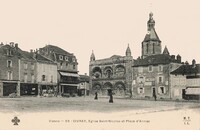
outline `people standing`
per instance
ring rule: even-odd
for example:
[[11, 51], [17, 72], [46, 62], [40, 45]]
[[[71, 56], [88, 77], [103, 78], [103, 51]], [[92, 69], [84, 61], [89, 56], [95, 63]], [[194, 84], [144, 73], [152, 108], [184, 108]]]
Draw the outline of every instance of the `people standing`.
[[99, 93], [95, 92], [95, 98], [93, 99], [98, 100], [98, 94]]

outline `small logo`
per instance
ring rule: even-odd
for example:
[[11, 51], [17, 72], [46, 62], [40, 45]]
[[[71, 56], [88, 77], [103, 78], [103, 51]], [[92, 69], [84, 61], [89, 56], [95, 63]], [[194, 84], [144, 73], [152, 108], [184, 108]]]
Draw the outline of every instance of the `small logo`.
[[185, 125], [190, 125], [191, 119], [189, 116], [187, 117], [183, 117], [184, 126]]
[[17, 118], [19, 117], [14, 117], [14, 119], [12, 119], [12, 123], [14, 123], [14, 125], [18, 125], [18, 124], [20, 121], [21, 120]]

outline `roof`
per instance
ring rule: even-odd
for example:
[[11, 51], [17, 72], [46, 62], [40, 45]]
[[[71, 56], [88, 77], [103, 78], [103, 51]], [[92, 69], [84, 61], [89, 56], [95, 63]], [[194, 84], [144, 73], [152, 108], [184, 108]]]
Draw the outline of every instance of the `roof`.
[[49, 59], [48, 59], [45, 57], [39, 54], [36, 54], [36, 60], [39, 61], [52, 62], [53, 64], [53, 61]]
[[23, 58], [27, 60], [34, 60], [34, 59], [31, 53], [26, 51], [24, 51], [20, 49], [18, 51], [20, 54], [21, 58]]
[[109, 58], [115, 59], [113, 58], [121, 58], [123, 56], [117, 55], [113, 55]]
[[147, 42], [152, 40], [153, 41], [157, 41], [161, 42], [155, 30], [155, 28], [151, 28], [150, 32], [147, 33], [143, 41], [143, 42]]
[[47, 49], [51, 51], [54, 51], [55, 53], [69, 55], [73, 55], [73, 54], [68, 52], [61, 48], [57, 46], [51, 45], [47, 45], [41, 49]]
[[85, 75], [79, 75], [80, 77], [80, 81], [84, 82], [83, 81], [89, 82], [89, 76]]
[[175, 70], [170, 73], [172, 74], [176, 74], [174, 75], [178, 74], [176, 75], [180, 74], [183, 75], [183, 74], [187, 75], [188, 74], [196, 74], [200, 73], [200, 64], [196, 64], [195, 67], [192, 65], [183, 65], [181, 66]]
[[166, 46], [165, 47], [163, 51], [163, 54], [168, 54], [169, 55], [170, 54]]
[[134, 67], [141, 66], [155, 65], [162, 64], [170, 64], [168, 63], [172, 62], [170, 55], [162, 54], [159, 54], [155, 55], [149, 56], [143, 59], [138, 59], [134, 61]]

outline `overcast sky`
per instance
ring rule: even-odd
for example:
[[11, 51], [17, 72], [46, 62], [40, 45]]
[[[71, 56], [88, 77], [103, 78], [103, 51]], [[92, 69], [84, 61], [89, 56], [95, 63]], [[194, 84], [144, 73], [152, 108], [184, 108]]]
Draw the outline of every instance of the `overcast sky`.
[[8, 43], [12, 41], [18, 43], [20, 48], [27, 51], [31, 49], [41, 48], [47, 44], [57, 45], [69, 52], [74, 53], [78, 60], [79, 64], [79, 74], [88, 73], [89, 67], [89, 58], [93, 49], [97, 60], [98, 59], [107, 58], [115, 54], [118, 55], [125, 55], [125, 51], [129, 42], [132, 53], [134, 59], [141, 55], [141, 43], [147, 32], [147, 22], [150, 12], [153, 11], [153, 17], [156, 23], [155, 27], [158, 35], [162, 43], [162, 49], [166, 45], [170, 53], [171, 54], [181, 54], [183, 61], [189, 61], [190, 64], [193, 58], [199, 63], [200, 59], [199, 53], [200, 51], [200, 1], [198, 0], [139, 0], [122, 0], [32, 0], [31, 2], [27, 0], [0, 0], [0, 42]]

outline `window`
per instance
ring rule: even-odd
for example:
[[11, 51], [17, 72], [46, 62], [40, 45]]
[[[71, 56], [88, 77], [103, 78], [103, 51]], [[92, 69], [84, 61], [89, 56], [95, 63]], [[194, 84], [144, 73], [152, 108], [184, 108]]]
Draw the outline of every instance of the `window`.
[[139, 77], [138, 80], [139, 83], [144, 83], [144, 77]]
[[52, 74], [50, 78], [52, 80], [49, 82], [53, 83], [53, 76]]
[[152, 86], [155, 86], [155, 81], [152, 81]]
[[45, 75], [42, 75], [42, 81], [45, 81]]
[[12, 67], [12, 62], [13, 61], [9, 60], [7, 62], [7, 67]]
[[143, 67], [138, 67], [138, 71], [139, 73], [143, 73]]
[[34, 70], [34, 64], [32, 62], [31, 66], [31, 70]]
[[153, 66], [149, 66], [148, 69], [149, 72], [152, 72], [153, 70]]
[[31, 76], [31, 81], [33, 84], [35, 79], [33, 73]]
[[158, 77], [158, 83], [162, 83], [163, 81], [163, 77], [159, 76], [161, 77]]
[[60, 64], [60, 68], [62, 69], [62, 61]]
[[164, 94], [165, 92], [165, 87], [161, 86], [160, 88], [159, 86], [159, 91], [157, 91], [161, 94]]
[[144, 88], [143, 87], [139, 87], [138, 90], [138, 94], [143, 94], [144, 92]]
[[68, 63], [66, 63], [66, 68], [68, 65]]
[[163, 71], [163, 66], [161, 65], [158, 66], [158, 71], [161, 72]]
[[73, 69], [76, 69], [76, 67], [77, 66], [73, 65]]
[[24, 82], [27, 83], [27, 73], [25, 73], [24, 76]]
[[13, 77], [12, 71], [8, 71], [7, 74], [7, 78], [8, 80], [12, 80], [12, 75]]
[[24, 69], [27, 69], [28, 68], [28, 64], [26, 63], [24, 63]]
[[66, 55], [65, 57], [65, 61], [68, 61], [68, 57]]
[[72, 61], [75, 62], [77, 60], [74, 58], [72, 58]]
[[63, 60], [63, 56], [61, 55], [59, 55], [59, 59], [62, 60]]
[[12, 51], [11, 50], [7, 50], [7, 55], [10, 56], [12, 55]]

